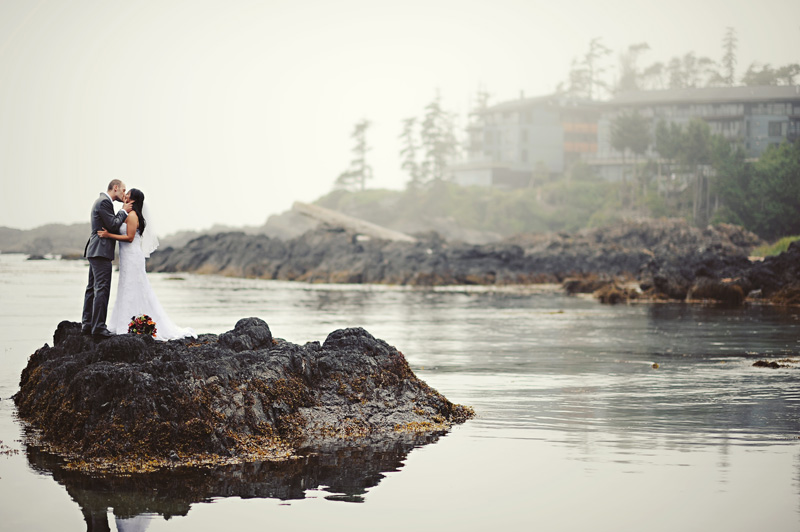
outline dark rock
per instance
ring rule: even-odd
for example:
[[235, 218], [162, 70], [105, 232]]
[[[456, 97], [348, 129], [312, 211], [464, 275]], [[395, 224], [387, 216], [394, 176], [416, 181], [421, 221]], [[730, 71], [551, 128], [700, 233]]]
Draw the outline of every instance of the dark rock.
[[166, 342], [132, 334], [120, 335], [101, 342], [80, 334], [79, 323], [61, 322], [54, 335], [54, 347], [45, 346], [35, 352], [20, 377], [20, 390], [14, 397], [20, 417], [37, 429], [41, 441], [86, 469], [144, 470], [190, 463], [214, 463], [291, 457], [302, 447], [322, 446], [334, 441], [379, 441], [397, 439], [404, 434], [442, 431], [475, 415], [470, 408], [453, 404], [414, 375], [401, 352], [360, 328], [333, 331], [322, 345], [314, 341], [303, 346], [273, 339], [267, 323], [257, 318], [240, 319], [234, 329], [223, 334]]
[[613, 283], [608, 283], [594, 293], [595, 297], [602, 303], [607, 304], [616, 304], [629, 302], [631, 300], [638, 299], [639, 295], [636, 290]]
[[[574, 293], [591, 290], [572, 279], [636, 279], [648, 298], [682, 300], [688, 297], [717, 300], [734, 303], [753, 290], [760, 290], [765, 300], [783, 304], [797, 304], [796, 288], [776, 295], [800, 279], [800, 241], [793, 243], [785, 253], [753, 264], [748, 257], [753, 246], [761, 243], [757, 236], [739, 227], [725, 224], [699, 229], [678, 218], [625, 223], [573, 233], [519, 235], [500, 242], [478, 245], [444, 241], [439, 235], [426, 234], [416, 242], [394, 242], [361, 238], [342, 229], [322, 226], [285, 242], [265, 236], [240, 233], [223, 233], [196, 238], [182, 248], [164, 250], [152, 256], [148, 265], [153, 271], [170, 272], [181, 271], [312, 282], [377, 283], [423, 286], [463, 284], [500, 285], [563, 282], [570, 279], [565, 288]], [[249, 341], [243, 337], [233, 348], [247, 350]]]
[[746, 275], [753, 288], [762, 292], [762, 297], [769, 299], [776, 298], [776, 302], [786, 304], [800, 304], [796, 296], [800, 283], [800, 241], [793, 241], [786, 251], [776, 256], [767, 257], [762, 261], [753, 263], [751, 267], [747, 270]]
[[593, 293], [601, 289], [614, 282], [613, 280], [606, 277], [602, 277], [592, 274], [568, 278], [563, 281], [562, 286], [567, 294], [588, 294]]
[[736, 306], [740, 305], [744, 302], [746, 294], [750, 292], [750, 283], [745, 279], [716, 279], [708, 277], [698, 277], [687, 295], [687, 299], [692, 300], [708, 300]]
[[273, 338], [271, 332], [266, 322], [258, 318], [245, 318], [238, 321], [235, 326], [234, 330], [226, 332], [219, 336], [219, 343], [224, 346], [238, 352], [245, 350], [255, 350], [273, 345]]

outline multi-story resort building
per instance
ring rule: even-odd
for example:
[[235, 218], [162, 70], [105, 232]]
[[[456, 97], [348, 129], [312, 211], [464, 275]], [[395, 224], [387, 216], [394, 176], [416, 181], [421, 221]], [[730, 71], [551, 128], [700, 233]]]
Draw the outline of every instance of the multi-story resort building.
[[[718, 134], [743, 147], [748, 157], [756, 159], [771, 145], [800, 138], [800, 86], [763, 86], [759, 87], [724, 87], [639, 91], [620, 94], [605, 102], [580, 101], [557, 95], [534, 98], [522, 98], [492, 106], [479, 113], [469, 128], [468, 162], [453, 166], [455, 180], [463, 185], [507, 186], [514, 187], [529, 186], [534, 174], [545, 172], [558, 175], [568, 171], [575, 162], [580, 160], [592, 167], [597, 174], [611, 180], [619, 179], [632, 160], [612, 148], [611, 129], [615, 119], [621, 114], [635, 111], [649, 120], [651, 139], [655, 139], [655, 129], [660, 121], [684, 125], [695, 118], [707, 121], [713, 134]], [[658, 160], [659, 156], [652, 141], [645, 157]]]
[[597, 127], [600, 116], [600, 104], [575, 100], [559, 94], [533, 98], [522, 98], [492, 106], [477, 114], [473, 123], [468, 128], [467, 162], [453, 166], [455, 181], [463, 185], [519, 187], [529, 186], [535, 174], [562, 174], [568, 167], [582, 156], [597, 153]]

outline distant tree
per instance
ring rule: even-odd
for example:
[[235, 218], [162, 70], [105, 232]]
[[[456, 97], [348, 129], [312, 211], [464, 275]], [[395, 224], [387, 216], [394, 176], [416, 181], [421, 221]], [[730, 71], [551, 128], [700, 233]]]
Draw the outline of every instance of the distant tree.
[[574, 97], [593, 99], [598, 95], [598, 89], [610, 90], [609, 84], [605, 82], [603, 78], [606, 68], [601, 62], [603, 58], [612, 52], [603, 44], [598, 36], [590, 41], [588, 50], [581, 61], [573, 58], [567, 81], [560, 83], [557, 88], [557, 92], [569, 94]]
[[652, 64], [644, 69], [641, 76], [642, 88], [655, 89], [663, 89], [667, 87], [664, 78], [666, 70], [665, 66], [663, 62], [657, 62]]
[[792, 63], [779, 68], [775, 72], [778, 84], [785, 85], [795, 85], [795, 79], [800, 73], [800, 64]]
[[574, 97], [586, 97], [589, 91], [589, 80], [588, 71], [585, 66], [578, 62], [577, 59], [573, 59], [571, 65], [567, 81], [559, 84], [556, 90], [560, 93], [564, 93]]
[[644, 89], [643, 73], [639, 71], [638, 62], [639, 58], [642, 53], [650, 49], [649, 45], [646, 42], [630, 45], [625, 53], [620, 54], [620, 75], [615, 92], [632, 91]]
[[747, 86], [777, 85], [777, 78], [775, 74], [775, 70], [768, 64], [761, 65], [755, 62], [750, 64], [741, 81]]
[[760, 65], [757, 63], [752, 63], [748, 68], [742, 78], [742, 82], [748, 86], [779, 85], [791, 85], [795, 84], [795, 80], [800, 74], [800, 64], [792, 63], [775, 69], [769, 64]]
[[471, 111], [470, 112], [470, 116], [475, 117], [481, 117], [488, 107], [488, 103], [491, 96], [485, 88], [481, 87], [478, 90], [475, 96], [475, 102]]
[[737, 38], [735, 29], [727, 26], [725, 35], [723, 39], [723, 46], [724, 54], [721, 62], [723, 70], [722, 75], [723, 73], [722, 81], [727, 85], [732, 87], [735, 83], [735, 69], [737, 62], [737, 57], [736, 53], [737, 49]]
[[775, 239], [785, 236], [800, 234], [800, 140], [796, 142], [770, 146], [755, 163], [747, 163], [743, 150], [730, 144], [720, 145], [714, 165], [716, 172], [715, 180], [722, 206], [715, 216], [717, 220], [740, 224], [767, 239]]
[[611, 50], [602, 43], [600, 37], [596, 37], [589, 42], [589, 49], [583, 57], [583, 62], [586, 67], [588, 78], [589, 99], [592, 100], [596, 96], [595, 87], [602, 89], [608, 89], [608, 84], [601, 78], [607, 69], [600, 63], [603, 58], [611, 53]]
[[677, 124], [673, 122], [668, 124], [662, 120], [657, 124], [655, 134], [655, 148], [659, 155], [671, 163], [676, 160], [681, 149], [682, 135], [682, 128]]
[[680, 144], [681, 148], [678, 154], [678, 161], [692, 173], [694, 186], [694, 195], [692, 203], [693, 209], [693, 218], [695, 225], [705, 226], [710, 216], [710, 183], [704, 170], [712, 164], [713, 142], [710, 127], [705, 121], [695, 118], [688, 123], [686, 129], [682, 132]]
[[713, 165], [714, 169], [713, 184], [722, 203], [721, 207], [715, 212], [714, 218], [718, 221], [733, 223], [740, 225], [752, 230], [755, 226], [753, 213], [750, 209], [750, 183], [753, 173], [752, 164], [747, 161], [745, 151], [739, 146], [731, 143], [720, 137], [716, 137], [713, 148]]
[[712, 77], [714, 72], [714, 61], [706, 57], [697, 57], [692, 51], [681, 57], [675, 57], [670, 60], [666, 67], [667, 72], [669, 76], [669, 88], [693, 88], [701, 86], [705, 84], [704, 82]]
[[[639, 185], [638, 164], [638, 158], [646, 153], [651, 142], [650, 125], [649, 119], [636, 111], [619, 114], [611, 123], [611, 144], [614, 149], [622, 153], [624, 161], [628, 152], [634, 155], [633, 173], [633, 182]], [[631, 202], [635, 204], [636, 189], [634, 187]]]
[[[475, 96], [475, 100], [469, 115], [469, 119], [470, 123], [480, 126], [484, 123], [485, 113], [488, 108], [488, 103], [491, 95], [483, 88], [479, 88]], [[482, 151], [485, 140], [481, 136], [477, 136], [472, 134], [468, 134], [467, 141], [469, 143], [466, 147], [468, 151]]]
[[448, 167], [458, 154], [458, 142], [456, 136], [453, 116], [442, 108], [440, 95], [437, 90], [435, 98], [425, 107], [425, 115], [421, 124], [420, 139], [423, 152], [423, 158], [420, 168], [420, 174], [423, 182], [431, 181], [436, 182], [445, 180], [448, 176]]
[[340, 174], [337, 178], [335, 184], [335, 188], [348, 189], [355, 187], [363, 191], [366, 186], [366, 181], [372, 177], [372, 167], [366, 163], [366, 154], [371, 148], [367, 146], [366, 133], [371, 124], [368, 120], [364, 119], [356, 124], [350, 138], [355, 139], [355, 144], [352, 150], [354, 157], [351, 161], [349, 168]]
[[419, 147], [416, 130], [417, 122], [417, 118], [411, 117], [403, 120], [403, 130], [399, 138], [402, 144], [402, 148], [400, 152], [401, 160], [401, 168], [407, 172], [410, 178], [407, 184], [409, 189], [416, 189], [423, 185], [423, 178], [420, 165], [417, 159], [417, 154]]
[[608, 89], [608, 84], [603, 81], [602, 77], [606, 69], [602, 66], [601, 61], [605, 56], [611, 54], [611, 50], [601, 43], [601, 37], [595, 37], [590, 42], [589, 49], [585, 55], [583, 63], [586, 69], [588, 78], [588, 99], [591, 100], [596, 96], [595, 87], [603, 89]]
[[755, 218], [753, 230], [767, 239], [774, 239], [784, 236], [800, 234], [800, 140], [793, 143], [785, 142], [779, 145], [771, 145], [753, 166], [754, 174], [750, 187], [751, 209]]

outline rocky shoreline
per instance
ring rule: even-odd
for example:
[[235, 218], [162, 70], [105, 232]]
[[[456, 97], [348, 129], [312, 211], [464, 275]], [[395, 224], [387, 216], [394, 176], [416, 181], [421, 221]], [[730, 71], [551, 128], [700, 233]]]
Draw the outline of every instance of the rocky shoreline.
[[296, 458], [303, 449], [343, 444], [414, 440], [422, 434], [440, 433], [475, 416], [471, 408], [453, 404], [414, 375], [401, 352], [358, 327], [333, 331], [322, 344], [313, 341], [302, 346], [274, 338], [267, 324], [256, 317], [239, 320], [234, 329], [221, 335], [205, 334], [195, 339], [161, 342], [131, 333], [99, 341], [80, 334], [80, 324], [66, 321], [58, 324], [52, 348], [46, 344], [32, 355], [20, 378], [20, 390], [14, 397], [20, 418], [28, 424], [33, 443], [68, 459], [71, 468], [87, 471], [142, 472], [188, 465], [213, 465]]
[[792, 306], [800, 303], [800, 244], [796, 243], [780, 256], [755, 261], [748, 258], [752, 248], [762, 242], [757, 236], [737, 226], [724, 224], [698, 229], [679, 219], [665, 219], [633, 222], [575, 233], [521, 235], [496, 243], [477, 245], [446, 241], [435, 234], [417, 235], [417, 242], [394, 242], [372, 239], [338, 228], [322, 227], [286, 241], [259, 235], [224, 233], [196, 238], [180, 249], [168, 248], [153, 255], [147, 267], [154, 272], [187, 272], [269, 279], [332, 283], [368, 283], [419, 286], [464, 285], [502, 285], [562, 283], [567, 293], [594, 293], [599, 300], [610, 303], [637, 300], [711, 301], [736, 305], [750, 299]]

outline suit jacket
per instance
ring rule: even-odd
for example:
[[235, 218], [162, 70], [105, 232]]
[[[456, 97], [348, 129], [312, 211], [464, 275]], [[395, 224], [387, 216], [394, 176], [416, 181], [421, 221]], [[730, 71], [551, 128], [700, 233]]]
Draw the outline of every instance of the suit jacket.
[[97, 234], [98, 231], [104, 228], [113, 233], [117, 233], [127, 217], [127, 214], [124, 209], [119, 212], [115, 215], [113, 211], [113, 204], [107, 194], [101, 193], [99, 197], [93, 205], [91, 212], [91, 235], [85, 247], [84, 256], [88, 258], [97, 257], [103, 257], [113, 261], [115, 254], [115, 250], [116, 240], [109, 238], [100, 238]]

